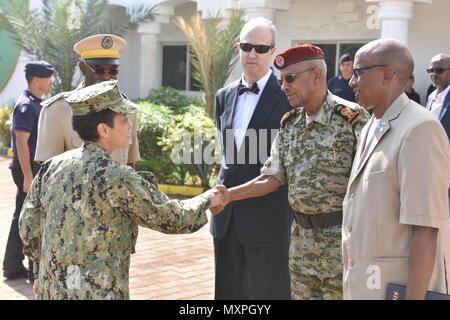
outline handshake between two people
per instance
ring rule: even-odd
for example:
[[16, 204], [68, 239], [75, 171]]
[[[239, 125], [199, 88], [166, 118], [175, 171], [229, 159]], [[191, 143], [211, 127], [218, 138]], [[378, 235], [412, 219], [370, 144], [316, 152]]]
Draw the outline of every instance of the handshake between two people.
[[221, 185], [216, 185], [215, 187], [205, 192], [204, 195], [210, 198], [211, 202], [209, 208], [212, 214], [215, 215], [221, 212], [230, 201], [230, 193], [225, 186]]
[[215, 215], [221, 212], [229, 202], [236, 201], [263, 196], [275, 191], [282, 185], [274, 176], [261, 174], [261, 175], [241, 185], [232, 187], [228, 189], [223, 185], [217, 185], [212, 189], [208, 190], [203, 194], [211, 198], [210, 210], [213, 215]]

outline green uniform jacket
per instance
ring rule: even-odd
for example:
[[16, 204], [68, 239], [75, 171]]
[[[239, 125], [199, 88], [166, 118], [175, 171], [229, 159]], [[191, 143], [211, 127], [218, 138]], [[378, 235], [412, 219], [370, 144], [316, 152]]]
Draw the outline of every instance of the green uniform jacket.
[[35, 271], [40, 283], [39, 299], [129, 299], [129, 276], [130, 254], [134, 253], [138, 232], [138, 224], [161, 232], [174, 234], [195, 232], [207, 223], [206, 211], [211, 201], [202, 195], [185, 201], [171, 200], [156, 187], [129, 167], [113, 162], [105, 150], [94, 144], [85, 144], [80, 148], [64, 153], [45, 162], [36, 178], [26, 199], [19, 220], [20, 235], [24, 244], [24, 252], [35, 264]]

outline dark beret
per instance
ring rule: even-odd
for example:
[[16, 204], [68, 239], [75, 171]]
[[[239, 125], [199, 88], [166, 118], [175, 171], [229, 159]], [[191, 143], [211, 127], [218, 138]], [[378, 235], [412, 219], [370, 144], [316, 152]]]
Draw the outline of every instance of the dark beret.
[[43, 78], [47, 78], [52, 76], [54, 72], [54, 68], [51, 64], [47, 62], [42, 60], [43, 61], [32, 61], [26, 64], [25, 67], [25, 71], [26, 75]]
[[350, 53], [346, 53], [342, 55], [339, 60], [339, 64], [343, 62], [352, 61], [354, 60], [353, 55]]
[[319, 47], [309, 44], [302, 44], [286, 49], [276, 56], [274, 62], [274, 66], [278, 69], [282, 69], [290, 65], [308, 60], [323, 59], [325, 55], [323, 51]]

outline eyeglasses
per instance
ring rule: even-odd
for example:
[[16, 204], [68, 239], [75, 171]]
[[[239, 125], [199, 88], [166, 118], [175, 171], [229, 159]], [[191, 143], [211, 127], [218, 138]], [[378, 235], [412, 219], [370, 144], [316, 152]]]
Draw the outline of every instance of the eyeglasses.
[[439, 67], [434, 67], [426, 69], [426, 72], [430, 74], [432, 73], [441, 74], [445, 71], [448, 70], [450, 70], [450, 67], [445, 68]]
[[285, 83], [291, 84], [295, 79], [298, 75], [312, 70], [316, 68], [316, 66], [310, 68], [296, 73], [288, 74], [288, 75], [284, 77], [280, 77], [282, 78], [277, 81], [279, 81], [279, 85], [282, 86], [285, 80], [287, 82]]
[[251, 52], [254, 47], [256, 53], [262, 54], [267, 53], [270, 49], [274, 47], [273, 45], [255, 45], [248, 43], [240, 43], [240, 49], [245, 52]]
[[354, 77], [357, 79], [360, 77], [363, 72], [362, 71], [370, 69], [377, 67], [385, 67], [388, 65], [384, 64], [376, 64], [378, 65], [365, 66], [367, 67], [354, 68], [352, 72]]
[[107, 72], [111, 75], [117, 75], [119, 72], [120, 71], [119, 66], [115, 66], [108, 68], [104, 68], [98, 65], [91, 65], [89, 64], [85, 61], [83, 61], [88, 68], [97, 75], [101, 75], [100, 76], [106, 73]]

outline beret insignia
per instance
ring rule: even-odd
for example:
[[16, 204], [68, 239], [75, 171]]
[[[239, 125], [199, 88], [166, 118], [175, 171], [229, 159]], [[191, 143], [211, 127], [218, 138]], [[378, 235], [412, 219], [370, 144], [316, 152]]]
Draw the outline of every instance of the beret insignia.
[[278, 65], [281, 69], [283, 67], [285, 62], [283, 56], [279, 55], [275, 58], [275, 62], [277, 66]]

